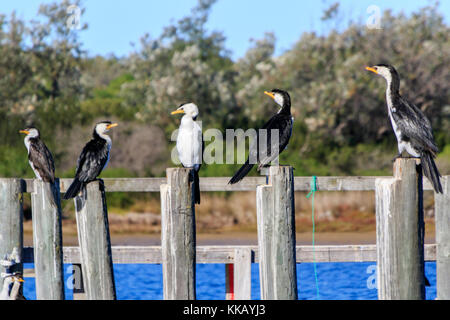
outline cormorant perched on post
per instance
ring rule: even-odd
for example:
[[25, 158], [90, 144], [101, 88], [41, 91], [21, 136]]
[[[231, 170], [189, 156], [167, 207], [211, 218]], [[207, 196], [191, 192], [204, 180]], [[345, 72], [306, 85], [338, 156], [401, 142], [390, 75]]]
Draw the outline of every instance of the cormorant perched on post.
[[20, 133], [26, 134], [24, 141], [26, 147], [28, 151], [28, 155], [29, 163], [31, 167], [35, 174], [36, 178], [45, 182], [49, 182], [53, 184], [55, 179], [55, 172], [54, 161], [51, 153], [45, 144], [41, 139], [39, 130], [35, 128], [31, 127], [24, 130], [20, 130]]
[[404, 150], [413, 157], [420, 158], [423, 170], [423, 174], [429, 179], [437, 193], [442, 193], [442, 188], [440, 180], [440, 174], [434, 162], [438, 148], [435, 143], [430, 122], [420, 109], [400, 96], [399, 92], [400, 84], [400, 79], [398, 74], [394, 67], [386, 64], [381, 64], [371, 67], [366, 67], [366, 70], [373, 72], [380, 75], [386, 79], [387, 83], [386, 97], [388, 108], [388, 112], [394, 132], [397, 138], [399, 155], [394, 159], [401, 157]]
[[117, 123], [112, 123], [109, 121], [103, 121], [96, 124], [93, 133], [93, 139], [88, 142], [83, 149], [78, 159], [76, 174], [72, 183], [66, 192], [64, 198], [66, 200], [77, 196], [85, 185], [96, 179], [107, 165], [109, 160], [112, 142], [110, 137], [106, 133], [112, 128], [117, 126]]
[[[273, 99], [281, 108], [262, 128], [258, 130], [256, 138], [251, 144], [249, 151], [249, 157], [245, 163], [234, 175], [229, 182], [229, 184], [235, 184], [244, 178], [254, 166], [255, 162], [258, 163], [258, 170], [265, 166], [269, 165], [286, 147], [292, 134], [293, 124], [293, 118], [291, 114], [291, 101], [288, 92], [278, 89], [274, 89], [270, 92], [265, 91], [264, 93]], [[278, 145], [272, 146], [272, 140], [271, 136], [272, 130], [278, 130]], [[266, 146], [264, 150], [259, 150], [260, 146]], [[265, 137], [260, 134], [265, 132]], [[266, 141], [260, 141], [263, 137]], [[262, 131], [261, 129], [266, 129], [266, 131]]]
[[180, 161], [185, 168], [194, 168], [194, 195], [196, 204], [200, 204], [200, 198], [199, 177], [198, 172], [200, 169], [202, 162], [202, 157], [204, 146], [202, 131], [196, 120], [199, 114], [198, 107], [193, 103], [186, 103], [181, 105], [177, 110], [172, 112], [171, 115], [180, 114], [185, 114], [182, 118], [178, 133], [176, 145]]

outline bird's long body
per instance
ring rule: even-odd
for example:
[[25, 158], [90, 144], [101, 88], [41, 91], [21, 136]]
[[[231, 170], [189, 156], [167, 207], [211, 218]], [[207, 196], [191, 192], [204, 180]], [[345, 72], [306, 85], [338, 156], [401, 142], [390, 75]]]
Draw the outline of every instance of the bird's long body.
[[194, 103], [186, 103], [181, 105], [176, 111], [172, 112], [172, 115], [177, 114], [185, 114], [182, 118], [178, 133], [176, 145], [179, 159], [184, 168], [193, 168], [193, 182], [195, 202], [196, 204], [200, 204], [200, 188], [199, 175], [198, 173], [201, 167], [204, 147], [204, 143], [203, 139], [202, 130], [198, 123], [195, 121], [197, 118], [199, 113], [198, 108]]
[[109, 161], [112, 142], [110, 137], [105, 133], [117, 125], [107, 121], [97, 123], [93, 133], [93, 138], [84, 147], [78, 159], [76, 173], [72, 183], [66, 192], [64, 199], [68, 199], [73, 198], [79, 194], [79, 193], [86, 184], [96, 179], [107, 165]]
[[[270, 96], [281, 108], [262, 128], [257, 131], [256, 138], [251, 144], [249, 150], [249, 156], [244, 164], [229, 181], [230, 184], [234, 184], [242, 180], [251, 170], [255, 164], [258, 164], [258, 169], [268, 165], [279, 156], [280, 153], [286, 149], [292, 134], [293, 124], [293, 119], [290, 111], [291, 103], [289, 94], [286, 91], [275, 89], [270, 92], [265, 92], [265, 94]], [[279, 136], [274, 138], [274, 134]]]
[[382, 76], [386, 79], [387, 84], [386, 95], [386, 100], [388, 109], [388, 113], [398, 144], [398, 157], [401, 157], [403, 152], [406, 152], [413, 157], [420, 158], [423, 169], [423, 174], [429, 179], [437, 193], [442, 193], [442, 188], [440, 180], [440, 174], [434, 161], [438, 150], [434, 140], [431, 123], [419, 108], [402, 97], [399, 93], [400, 79], [396, 70], [392, 66], [381, 64], [373, 67], [367, 67], [366, 69]]
[[28, 159], [30, 166], [35, 174], [36, 178], [45, 182], [54, 183], [55, 177], [55, 169], [53, 157], [51, 153], [45, 144], [40, 137], [39, 129], [33, 128], [28, 128], [19, 132], [26, 134], [24, 141], [28, 154]]

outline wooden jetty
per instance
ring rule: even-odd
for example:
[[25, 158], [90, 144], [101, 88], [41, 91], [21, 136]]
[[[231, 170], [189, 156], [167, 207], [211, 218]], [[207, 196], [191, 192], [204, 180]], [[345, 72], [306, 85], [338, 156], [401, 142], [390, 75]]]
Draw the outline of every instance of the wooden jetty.
[[[377, 245], [298, 246], [295, 242], [294, 191], [310, 191], [311, 177], [294, 177], [290, 167], [271, 167], [268, 177], [249, 177], [235, 185], [228, 185], [228, 178], [201, 178], [200, 185], [201, 191], [256, 191], [258, 234], [258, 246], [197, 246], [195, 232], [195, 209], [190, 169], [167, 169], [167, 178], [104, 179], [103, 183], [95, 182], [88, 185], [86, 199], [75, 199], [80, 247], [60, 247], [60, 221], [44, 221], [49, 218], [59, 220], [59, 197], [55, 197], [57, 204], [56, 208], [46, 206], [41, 202], [49, 197], [32, 196], [33, 217], [47, 216], [32, 223], [34, 228], [49, 235], [35, 238], [34, 248], [22, 248], [22, 193], [42, 194], [42, 185], [31, 179], [0, 179], [0, 257], [10, 253], [15, 248], [19, 250], [21, 263], [35, 263], [36, 291], [52, 290], [52, 294], [38, 295], [38, 299], [63, 299], [61, 277], [62, 263], [72, 264], [79, 285], [74, 287], [74, 299], [116, 299], [113, 271], [113, 265], [122, 263], [163, 264], [164, 299], [195, 299], [195, 265], [199, 263], [217, 263], [225, 265], [226, 284], [224, 299], [251, 299], [251, 263], [259, 263], [262, 299], [297, 299], [296, 264], [305, 262], [377, 262], [378, 299], [424, 299], [424, 261], [437, 261], [437, 299], [450, 299], [450, 176], [441, 177], [445, 194], [435, 194], [436, 244], [424, 245], [423, 190], [432, 190], [430, 183], [421, 176], [420, 164], [413, 159], [397, 159], [392, 177], [317, 177], [316, 186], [317, 191], [375, 191], [376, 198]], [[111, 246], [110, 241], [105, 197], [107, 192], [160, 192], [162, 221], [161, 246]], [[60, 179], [56, 187], [62, 194], [71, 183], [71, 179]], [[48, 269], [36, 267], [40, 264], [54, 266]], [[58, 280], [52, 282], [49, 277]]]

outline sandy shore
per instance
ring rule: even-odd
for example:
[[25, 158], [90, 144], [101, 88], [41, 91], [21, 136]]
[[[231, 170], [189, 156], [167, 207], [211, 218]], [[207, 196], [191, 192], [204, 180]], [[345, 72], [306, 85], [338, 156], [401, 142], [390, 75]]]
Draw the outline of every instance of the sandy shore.
[[[218, 233], [197, 233], [197, 245], [257, 245], [257, 236], [256, 232], [222, 232]], [[316, 245], [334, 245], [357, 244], [376, 244], [376, 236], [375, 232], [324, 232], [315, 234], [315, 241]], [[112, 245], [145, 246], [151, 246], [160, 245], [161, 241], [159, 234], [111, 234]], [[309, 245], [312, 241], [312, 233], [297, 233], [296, 240], [298, 245]], [[64, 246], [74, 246], [78, 245], [77, 237], [72, 235], [63, 236], [64, 242]], [[32, 234], [25, 234], [24, 241], [24, 246], [32, 246]], [[435, 243], [434, 234], [430, 235], [426, 235], [426, 243]]]

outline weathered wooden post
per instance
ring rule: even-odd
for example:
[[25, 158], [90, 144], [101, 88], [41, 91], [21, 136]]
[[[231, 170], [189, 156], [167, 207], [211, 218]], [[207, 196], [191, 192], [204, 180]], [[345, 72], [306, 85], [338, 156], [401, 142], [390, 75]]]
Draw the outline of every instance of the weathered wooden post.
[[234, 250], [234, 293], [235, 291], [234, 298], [236, 300], [251, 300], [251, 276], [252, 254], [252, 250], [249, 248], [239, 248]]
[[436, 235], [436, 242], [437, 246], [436, 259], [437, 299], [442, 300], [450, 300], [450, 176], [446, 176], [441, 179], [443, 190], [443, 194], [435, 194], [435, 213]]
[[163, 284], [164, 299], [169, 300], [192, 300], [196, 298], [196, 274], [195, 270], [196, 264], [196, 245], [195, 222], [195, 207], [193, 194], [192, 181], [193, 174], [192, 169], [184, 168], [167, 168], [167, 184], [160, 185], [161, 195], [161, 214], [162, 238]]
[[[0, 179], [0, 260], [9, 255], [15, 252], [15, 261], [18, 262], [11, 270], [13, 272], [18, 272], [23, 273], [22, 255], [23, 247], [23, 216], [22, 201], [23, 181], [20, 179]], [[0, 288], [3, 288], [3, 278], [0, 276]], [[5, 272], [5, 268], [0, 265], [0, 273]]]
[[413, 299], [425, 299], [424, 262], [424, 236], [423, 203], [422, 170], [418, 166], [415, 159], [397, 159], [394, 165], [394, 177], [389, 179], [377, 179], [375, 183], [376, 193], [376, 221], [377, 243], [377, 273], [378, 297], [383, 300], [392, 299], [400, 300]]
[[79, 196], [75, 198], [75, 202], [76, 216], [81, 257], [81, 262], [84, 287], [87, 299], [92, 300], [115, 300], [116, 296], [113, 269], [109, 228], [106, 199], [103, 182], [101, 180], [90, 182], [86, 187], [86, 193], [85, 197]]
[[34, 258], [36, 281], [36, 298], [39, 300], [65, 300], [63, 270], [62, 245], [61, 208], [60, 199], [59, 178], [52, 184], [35, 179], [34, 182], [34, 191], [31, 196], [32, 206], [33, 235], [34, 245]]
[[269, 172], [269, 184], [258, 186], [256, 195], [257, 199], [258, 238], [259, 252], [259, 260], [261, 291], [261, 299], [270, 300], [278, 299], [287, 300], [293, 300], [298, 298], [297, 286], [296, 265], [295, 215], [294, 198], [294, 180], [292, 167], [284, 166], [271, 166]]

